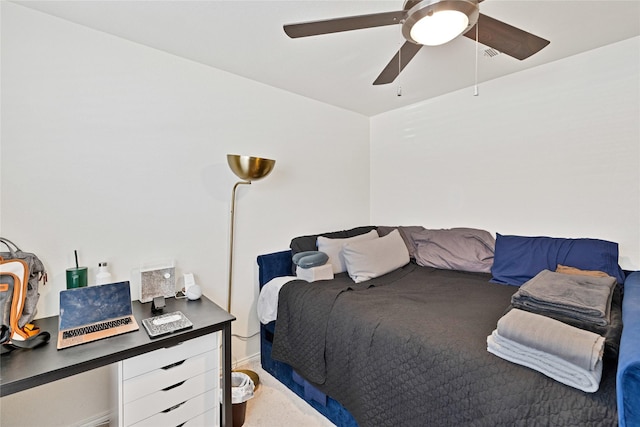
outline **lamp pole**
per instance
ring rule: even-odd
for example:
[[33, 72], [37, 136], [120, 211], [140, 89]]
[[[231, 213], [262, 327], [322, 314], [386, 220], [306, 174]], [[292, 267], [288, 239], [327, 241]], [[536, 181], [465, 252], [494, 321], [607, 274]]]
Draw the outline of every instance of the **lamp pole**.
[[233, 267], [234, 239], [235, 208], [236, 190], [239, 185], [249, 185], [252, 183], [249, 181], [240, 181], [235, 183], [232, 190], [231, 207], [230, 239], [229, 252], [229, 263], [228, 286], [227, 311], [230, 312], [231, 310], [231, 295], [232, 289]]
[[[239, 185], [250, 185], [252, 180], [258, 180], [267, 176], [272, 170], [276, 160], [256, 157], [227, 154], [227, 160], [228, 164], [233, 173], [243, 181], [236, 182], [232, 189], [231, 210], [229, 245], [229, 261], [228, 284], [227, 311], [231, 312], [231, 298], [233, 279], [234, 230], [235, 226], [235, 209], [236, 191]], [[259, 382], [259, 377], [256, 372], [249, 370], [236, 370], [236, 372], [242, 372], [249, 376], [256, 387]]]

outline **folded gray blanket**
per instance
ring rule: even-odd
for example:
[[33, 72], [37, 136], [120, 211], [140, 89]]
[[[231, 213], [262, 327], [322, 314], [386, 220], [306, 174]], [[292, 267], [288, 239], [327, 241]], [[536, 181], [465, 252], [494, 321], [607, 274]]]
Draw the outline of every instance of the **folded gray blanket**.
[[586, 371], [593, 371], [598, 361], [602, 358], [604, 346], [604, 338], [594, 333], [580, 329], [574, 327], [544, 316], [520, 310], [514, 309], [502, 317], [497, 324], [497, 331], [500, 336], [525, 346], [557, 357]]
[[609, 325], [611, 314], [611, 301], [616, 281], [614, 277], [595, 277], [557, 273], [548, 270], [544, 270], [521, 286], [513, 296], [511, 302], [514, 307], [542, 314], [556, 314], [602, 326]]
[[547, 317], [513, 308], [498, 321], [497, 327], [487, 339], [487, 350], [502, 358], [538, 371], [564, 384], [592, 393], [598, 390], [602, 376], [603, 362], [604, 338], [594, 333], [577, 328]]

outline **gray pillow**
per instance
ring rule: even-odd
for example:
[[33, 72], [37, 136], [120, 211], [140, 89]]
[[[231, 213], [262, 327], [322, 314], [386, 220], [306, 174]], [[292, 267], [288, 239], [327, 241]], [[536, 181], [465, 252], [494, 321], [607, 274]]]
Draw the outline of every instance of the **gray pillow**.
[[469, 228], [452, 228], [454, 229], [426, 230], [412, 233], [411, 236], [417, 247], [416, 256], [416, 261], [418, 265], [437, 268], [475, 272], [490, 272], [493, 262], [495, 247], [495, 238], [487, 231]]

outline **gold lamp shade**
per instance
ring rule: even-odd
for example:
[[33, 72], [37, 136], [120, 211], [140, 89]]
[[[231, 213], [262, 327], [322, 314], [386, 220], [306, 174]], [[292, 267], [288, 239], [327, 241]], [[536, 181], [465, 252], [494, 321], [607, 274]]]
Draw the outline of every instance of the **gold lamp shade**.
[[261, 179], [267, 176], [273, 169], [275, 164], [275, 160], [264, 158], [231, 154], [227, 154], [227, 158], [228, 164], [230, 168], [241, 180], [252, 181]]

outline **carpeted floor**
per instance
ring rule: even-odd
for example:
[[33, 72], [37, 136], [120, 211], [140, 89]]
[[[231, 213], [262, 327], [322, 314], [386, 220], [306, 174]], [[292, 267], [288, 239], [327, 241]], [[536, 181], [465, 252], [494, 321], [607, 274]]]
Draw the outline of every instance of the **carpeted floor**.
[[238, 366], [238, 369], [250, 369], [259, 374], [260, 384], [255, 391], [254, 397], [247, 401], [244, 427], [330, 427], [334, 426], [331, 422], [312, 408], [305, 402], [261, 368], [259, 361], [248, 365]]

